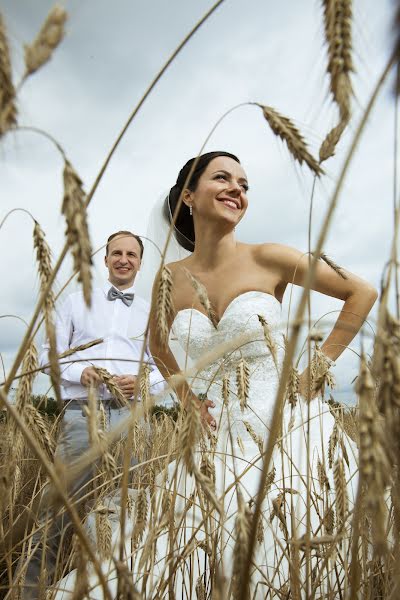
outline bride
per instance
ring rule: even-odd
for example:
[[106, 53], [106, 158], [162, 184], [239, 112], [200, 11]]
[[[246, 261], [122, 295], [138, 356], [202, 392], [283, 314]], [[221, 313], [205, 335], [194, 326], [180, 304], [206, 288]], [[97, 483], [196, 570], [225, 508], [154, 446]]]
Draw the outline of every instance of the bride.
[[[192, 254], [168, 265], [172, 284], [172, 298], [167, 324], [192, 360], [197, 361], [228, 340], [247, 338], [189, 380], [176, 383], [175, 390], [183, 406], [196, 406], [205, 425], [214, 432], [206, 450], [199, 450], [198, 462], [213, 462], [212, 476], [216, 497], [224, 501], [218, 520], [209, 524], [218, 545], [209, 561], [200, 561], [191, 582], [203, 581], [209, 594], [212, 583], [211, 569], [224, 574], [226, 589], [234, 595], [243, 557], [240, 553], [240, 520], [249, 518], [258, 491], [262, 448], [268, 433], [278, 384], [284, 344], [278, 328], [283, 297], [288, 283], [303, 285], [310, 261], [297, 250], [280, 244], [270, 243], [251, 245], [235, 240], [235, 227], [245, 215], [248, 204], [248, 183], [246, 175], [237, 157], [225, 152], [211, 152], [201, 156], [193, 169], [194, 158], [183, 167], [166, 201], [166, 215], [176, 217], [175, 234], [179, 243]], [[332, 521], [336, 510], [336, 530], [343, 540], [346, 531], [345, 508], [334, 505], [333, 491], [342, 476], [347, 480], [346, 502], [352, 502], [357, 486], [355, 450], [325, 403], [317, 396], [316, 381], [340, 355], [361, 327], [378, 295], [373, 287], [347, 271], [344, 278], [321, 260], [317, 267], [313, 290], [344, 300], [343, 309], [334, 327], [316, 354], [313, 368], [323, 369], [317, 376], [307, 368], [299, 377], [299, 390], [303, 398], [310, 397], [310, 404], [301, 399], [285, 408], [280, 441], [276, 446], [269, 476], [269, 489], [259, 527], [258, 544], [253, 562], [252, 587], [254, 596], [265, 597], [267, 589], [278, 589], [291, 584], [288, 574], [290, 565], [297, 561], [300, 579], [305, 552], [294, 552], [294, 548], [301, 548], [301, 538], [307, 529], [312, 538], [333, 533]], [[179, 366], [168, 345], [162, 343], [158, 293], [161, 285], [161, 274], [154, 287], [150, 347], [158, 367], [166, 379], [179, 372]], [[311, 566], [325, 582], [325, 589], [334, 589], [335, 583], [328, 567], [322, 568], [322, 561], [314, 557]], [[202, 510], [191, 524], [196, 541], [207, 535], [207, 521]], [[196, 480], [180, 473], [180, 487], [186, 500], [196, 487]], [[190, 585], [186, 580], [186, 594], [190, 597]], [[342, 542], [342, 556], [347, 559]], [[320, 548], [312, 554], [323, 554]]]
[[[125, 529], [127, 554], [136, 590], [146, 598], [240, 598], [242, 568], [247, 556], [251, 518], [259, 491], [264, 445], [268, 437], [284, 352], [284, 338], [279, 332], [281, 304], [288, 283], [302, 285], [306, 278], [309, 259], [293, 248], [273, 243], [249, 245], [235, 239], [235, 228], [247, 212], [249, 183], [237, 156], [224, 152], [212, 152], [202, 155], [193, 168], [194, 158], [184, 165], [164, 204], [165, 215], [171, 220], [175, 215], [175, 238], [190, 254], [161, 270], [154, 284], [149, 346], [160, 371], [171, 382], [183, 408], [178, 426], [175, 459], [157, 476], [152, 497], [147, 489], [147, 525], [137, 536], [137, 524]], [[298, 377], [294, 371], [288, 384], [287, 403], [264, 489], [266, 493], [257, 529], [257, 539], [252, 559], [250, 593], [251, 598], [308, 597], [311, 581], [319, 596], [340, 597], [346, 580], [349, 548], [349, 516], [357, 487], [356, 448], [341, 425], [340, 415], [319, 394], [330, 368], [361, 327], [377, 296], [375, 288], [346, 270], [344, 278], [324, 262], [319, 261], [312, 289], [344, 301], [338, 320], [321, 347], [317, 346], [312, 364]], [[179, 378], [180, 369], [167, 335], [175, 337], [191, 363], [190, 376]], [[93, 573], [92, 598], [103, 598]], [[112, 589], [118, 575], [109, 567], [107, 573]], [[112, 538], [118, 549], [118, 526]]]

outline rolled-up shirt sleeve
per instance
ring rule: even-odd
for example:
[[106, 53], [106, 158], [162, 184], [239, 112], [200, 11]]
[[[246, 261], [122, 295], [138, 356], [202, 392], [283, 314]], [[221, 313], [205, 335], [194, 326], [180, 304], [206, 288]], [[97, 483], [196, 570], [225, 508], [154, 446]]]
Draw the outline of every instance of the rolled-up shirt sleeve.
[[[73, 333], [72, 306], [72, 302], [69, 296], [62, 305], [56, 309], [56, 321], [55, 325], [57, 344], [57, 351], [59, 355], [67, 351], [71, 348], [71, 341]], [[92, 365], [86, 361], [74, 362], [73, 355], [60, 360], [61, 382], [76, 383], [80, 383], [82, 373], [85, 368]], [[49, 344], [47, 339], [42, 346], [39, 360], [42, 371], [49, 375]]]

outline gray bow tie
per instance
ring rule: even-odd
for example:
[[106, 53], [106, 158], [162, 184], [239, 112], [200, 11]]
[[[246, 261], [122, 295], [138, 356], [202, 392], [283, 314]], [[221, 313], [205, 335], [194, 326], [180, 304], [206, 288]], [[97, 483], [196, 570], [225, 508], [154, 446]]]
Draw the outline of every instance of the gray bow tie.
[[117, 300], [115, 299], [120, 299], [126, 306], [130, 306], [132, 303], [134, 298], [134, 294], [132, 293], [124, 293], [120, 291], [113, 287], [111, 287], [108, 292], [107, 296], [108, 300], [113, 301]]

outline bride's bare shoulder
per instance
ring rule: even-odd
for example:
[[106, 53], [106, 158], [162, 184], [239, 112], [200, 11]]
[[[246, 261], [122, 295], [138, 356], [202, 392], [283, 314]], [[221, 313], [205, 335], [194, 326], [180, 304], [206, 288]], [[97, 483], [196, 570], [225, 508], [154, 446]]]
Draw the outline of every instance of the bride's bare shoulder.
[[256, 244], [252, 246], [254, 256], [257, 260], [262, 262], [266, 261], [271, 262], [279, 262], [284, 261], [293, 256], [293, 254], [298, 254], [299, 252], [293, 248], [289, 246], [280, 243], [268, 242], [269, 243]]

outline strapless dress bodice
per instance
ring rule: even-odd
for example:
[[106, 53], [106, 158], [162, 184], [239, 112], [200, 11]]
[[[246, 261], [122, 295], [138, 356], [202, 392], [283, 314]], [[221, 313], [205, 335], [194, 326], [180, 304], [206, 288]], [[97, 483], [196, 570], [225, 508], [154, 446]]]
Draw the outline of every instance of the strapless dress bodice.
[[282, 334], [278, 332], [281, 313], [281, 303], [271, 294], [259, 291], [249, 291], [241, 294], [232, 300], [215, 328], [207, 315], [193, 308], [183, 309], [178, 312], [173, 323], [172, 330], [180, 345], [193, 362], [197, 361], [228, 341], [238, 339], [243, 339], [243, 343], [238, 342], [238, 347], [213, 362], [202, 374], [218, 380], [228, 372], [234, 369], [240, 359], [245, 359], [250, 369], [253, 378], [260, 379], [270, 378], [271, 369], [276, 369], [271, 353], [265, 341], [263, 327], [259, 318], [259, 314], [266, 321], [277, 350], [278, 357], [282, 355], [283, 343]]

